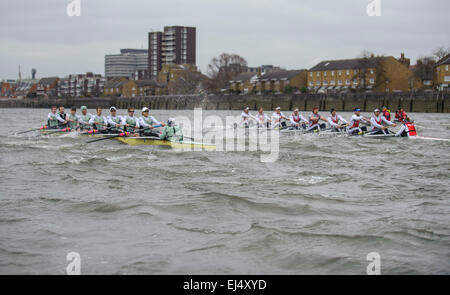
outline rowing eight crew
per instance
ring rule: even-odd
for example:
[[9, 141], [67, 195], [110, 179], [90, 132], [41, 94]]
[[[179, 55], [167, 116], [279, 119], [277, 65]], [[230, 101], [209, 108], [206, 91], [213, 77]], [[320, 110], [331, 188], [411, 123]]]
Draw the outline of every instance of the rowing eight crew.
[[[370, 119], [361, 116], [361, 110], [357, 107], [348, 123], [342, 116], [337, 113], [335, 109], [331, 109], [330, 114], [327, 118], [319, 114], [319, 107], [315, 106], [307, 119], [300, 114], [298, 109], [295, 109], [288, 119], [281, 111], [281, 107], [277, 107], [271, 118], [265, 114], [262, 107], [259, 108], [258, 113], [254, 116], [250, 115], [248, 107], [244, 109], [241, 115], [241, 126], [246, 127], [250, 126], [250, 119], [255, 120], [257, 128], [289, 129], [291, 130], [302, 129], [308, 132], [319, 131], [326, 129], [336, 132], [347, 132], [351, 135], [360, 135], [369, 132], [373, 134], [390, 134], [389, 128], [398, 126], [391, 122], [389, 110], [384, 106], [382, 113], [379, 109], [375, 109], [373, 114]], [[395, 136], [416, 136], [417, 134], [414, 124], [403, 111], [401, 121], [403, 124]], [[371, 130], [368, 131], [366, 126], [361, 126], [363, 122], [371, 126]], [[321, 124], [320, 121], [327, 122]], [[288, 121], [290, 126], [285, 123]], [[328, 129], [326, 123], [328, 123]]]
[[[181, 129], [175, 125], [175, 119], [171, 118], [168, 120], [167, 125], [156, 120], [155, 117], [149, 115], [149, 110], [146, 106], [142, 110], [142, 116], [138, 118], [134, 116], [134, 108], [127, 109], [128, 115], [124, 116], [117, 115], [117, 110], [114, 106], [110, 107], [110, 113], [107, 117], [102, 114], [102, 107], [98, 106], [95, 115], [88, 114], [86, 105], [81, 107], [81, 115], [76, 115], [76, 108], [72, 107], [70, 113], [66, 114], [63, 106], [60, 106], [58, 113], [56, 106], [53, 106], [47, 118], [47, 129], [57, 129], [70, 128], [70, 130], [86, 131], [93, 130], [97, 133], [104, 134], [118, 134], [126, 132], [135, 137], [139, 136], [150, 137], [157, 137], [166, 140], [170, 140], [175, 137], [180, 140], [184, 140]], [[162, 132], [156, 131], [155, 128], [164, 127]]]

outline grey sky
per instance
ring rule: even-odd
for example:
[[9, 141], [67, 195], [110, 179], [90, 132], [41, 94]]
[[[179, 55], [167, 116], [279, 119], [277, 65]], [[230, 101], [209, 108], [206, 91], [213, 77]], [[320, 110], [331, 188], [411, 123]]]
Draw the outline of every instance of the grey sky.
[[121, 48], [146, 48], [149, 29], [162, 30], [165, 25], [185, 25], [197, 27], [197, 64], [204, 73], [211, 58], [223, 52], [236, 53], [246, 58], [251, 66], [266, 64], [278, 65], [289, 69], [310, 68], [321, 60], [357, 57], [365, 49], [381, 54], [399, 56], [402, 51], [414, 61], [418, 56], [430, 54], [438, 46], [450, 47], [450, 0], [381, 0], [381, 17], [369, 17], [366, 13], [366, 6], [371, 0], [175, 0], [154, 1], [150, 0], [81, 0], [81, 17], [68, 17], [65, 9], [70, 0], [1, 0], [0, 8], [0, 78], [17, 78], [19, 63], [24, 77], [30, 76], [31, 68], [37, 68], [39, 77], [56, 75], [63, 76], [72, 73], [83, 73], [87, 71], [104, 74], [104, 54], [118, 53]]

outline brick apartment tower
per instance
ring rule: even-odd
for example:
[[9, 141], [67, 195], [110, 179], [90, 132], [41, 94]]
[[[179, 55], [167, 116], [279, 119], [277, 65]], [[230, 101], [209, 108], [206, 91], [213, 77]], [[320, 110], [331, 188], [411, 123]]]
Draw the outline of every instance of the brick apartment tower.
[[168, 27], [164, 27], [164, 32], [150, 32], [149, 35], [148, 58], [148, 70], [150, 79], [157, 79], [158, 74], [161, 69], [163, 64], [196, 64], [196, 27], [170, 26]]

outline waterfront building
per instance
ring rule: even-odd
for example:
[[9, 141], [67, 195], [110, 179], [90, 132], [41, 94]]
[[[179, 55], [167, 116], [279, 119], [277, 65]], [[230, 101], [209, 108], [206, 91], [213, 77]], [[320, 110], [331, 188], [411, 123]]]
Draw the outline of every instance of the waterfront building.
[[174, 26], [164, 26], [164, 32], [150, 32], [148, 36], [148, 70], [150, 79], [156, 79], [164, 64], [189, 64], [196, 65], [196, 27]]
[[450, 69], [449, 71], [450, 63], [450, 54], [449, 54], [437, 62], [436, 67], [436, 72], [435, 85], [437, 85], [440, 91], [441, 90], [448, 89], [450, 82]]
[[139, 79], [148, 76], [148, 49], [121, 49], [119, 54], [105, 55], [105, 77], [108, 79], [115, 77], [122, 77]]

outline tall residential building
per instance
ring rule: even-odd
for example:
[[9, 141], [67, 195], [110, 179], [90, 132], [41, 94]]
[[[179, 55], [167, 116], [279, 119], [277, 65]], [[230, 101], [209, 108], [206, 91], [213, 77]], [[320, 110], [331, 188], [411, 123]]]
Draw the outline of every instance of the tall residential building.
[[119, 54], [109, 55], [105, 55], [105, 78], [122, 77], [142, 79], [148, 75], [148, 49], [121, 49]]
[[163, 64], [189, 64], [196, 65], [196, 27], [169, 26], [164, 28], [164, 32], [149, 32], [148, 66], [149, 74], [151, 79], [156, 79], [160, 70], [161, 70]]

